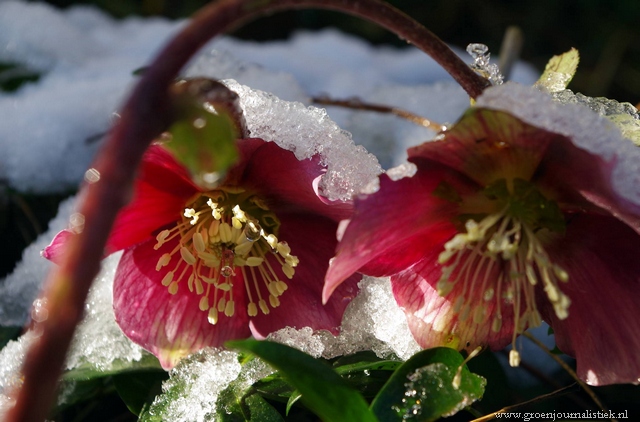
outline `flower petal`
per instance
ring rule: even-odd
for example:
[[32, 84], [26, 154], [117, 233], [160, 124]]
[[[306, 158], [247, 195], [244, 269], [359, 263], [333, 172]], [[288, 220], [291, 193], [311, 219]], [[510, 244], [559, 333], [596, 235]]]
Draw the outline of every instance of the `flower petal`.
[[560, 135], [529, 125], [505, 112], [471, 107], [452, 128], [442, 133], [443, 139], [427, 142], [408, 150], [409, 160], [415, 157], [428, 158], [449, 166], [468, 176], [484, 187], [497, 180], [505, 178], [509, 179], [518, 178], [530, 180], [543, 156], [548, 145]]
[[62, 255], [65, 249], [65, 246], [70, 237], [76, 235], [70, 230], [65, 229], [56, 234], [56, 235], [49, 245], [42, 250], [41, 256], [57, 264], [61, 264]]
[[279, 239], [287, 241], [291, 249], [291, 254], [297, 256], [300, 262], [295, 269], [295, 274], [292, 280], [285, 279], [289, 287], [280, 298], [281, 306], [271, 310], [269, 315], [260, 314], [251, 321], [252, 331], [256, 337], [264, 337], [270, 333], [287, 326], [296, 328], [309, 327], [315, 330], [328, 330], [336, 334], [346, 307], [357, 293], [357, 284], [361, 277], [354, 275], [345, 281], [326, 304], [322, 304], [323, 275], [325, 274], [337, 242], [335, 238], [337, 223], [326, 217], [310, 214], [282, 214], [278, 214], [281, 224]]
[[196, 191], [197, 187], [193, 182], [188, 171], [182, 164], [177, 161], [171, 153], [160, 145], [151, 145], [144, 154], [141, 164], [140, 171], [140, 175], [137, 180], [144, 182], [159, 190], [175, 196], [180, 196], [184, 194], [184, 191]]
[[386, 175], [380, 175], [380, 188], [376, 193], [355, 199], [354, 203], [355, 211], [338, 246], [336, 254], [326, 275], [323, 296], [324, 301], [328, 300], [334, 289], [345, 279], [355, 272], [359, 271], [371, 276], [387, 276], [401, 271], [422, 259], [425, 249], [435, 243], [440, 245], [444, 243], [443, 235], [451, 237], [451, 232], [457, 212], [458, 204], [453, 200], [444, 199], [435, 191], [440, 186], [446, 185], [448, 190], [456, 194], [463, 194], [479, 189], [473, 183], [457, 172], [441, 164], [420, 158], [414, 158], [414, 162], [418, 167], [417, 173], [412, 177], [393, 181]]
[[[423, 255], [424, 259], [401, 273], [391, 276], [393, 293], [397, 303], [404, 311], [413, 336], [422, 348], [444, 346], [471, 351], [479, 346], [488, 346], [495, 350], [501, 349], [511, 341], [513, 332], [513, 311], [511, 306], [501, 305], [502, 327], [498, 332], [494, 332], [491, 327], [495, 309], [495, 301], [483, 303], [481, 291], [469, 293], [478, 295], [476, 303], [483, 304], [487, 311], [484, 323], [472, 323], [472, 315], [462, 322], [459, 312], [455, 312], [453, 302], [462, 295], [463, 283], [457, 283], [453, 290], [445, 297], [440, 296], [435, 287], [442, 274], [442, 267], [438, 262], [438, 256], [444, 249], [444, 241], [439, 244], [433, 244]], [[451, 231], [448, 241], [456, 232]], [[497, 265], [493, 272], [499, 271]]]
[[198, 191], [197, 187], [192, 183], [185, 168], [178, 163], [168, 152], [158, 145], [152, 145], [145, 154], [142, 161], [140, 177], [137, 179], [132, 202], [123, 208], [118, 214], [106, 246], [106, 255], [127, 248], [154, 236], [163, 227], [179, 218], [185, 206], [185, 201]]
[[155, 238], [126, 250], [121, 258], [114, 281], [114, 310], [117, 322], [127, 337], [157, 356], [165, 369], [170, 369], [184, 356], [208, 346], [221, 346], [226, 340], [250, 337], [243, 293], [241, 289], [234, 289], [234, 299], [237, 303], [234, 318], [221, 317], [215, 326], [208, 323], [207, 314], [199, 309], [199, 296], [189, 292], [185, 280], [180, 281], [177, 294], [173, 295], [160, 283], [165, 273], [155, 270], [157, 260], [162, 254], [171, 250], [177, 241], [166, 243], [159, 251], [154, 250]]
[[566, 236], [548, 247], [549, 256], [569, 274], [569, 281], [559, 287], [571, 300], [568, 318], [559, 321], [545, 297], [540, 297], [538, 302], [544, 317], [554, 329], [556, 340], [559, 348], [577, 359], [577, 374], [591, 385], [603, 385], [617, 383], [640, 383], [640, 310], [640, 259], [640, 236], [625, 224], [612, 217], [597, 215], [577, 214], [571, 218], [567, 226]]
[[349, 217], [352, 210], [351, 205], [347, 203], [335, 202], [328, 204], [320, 198], [316, 189], [317, 185], [316, 179], [324, 173], [325, 169], [320, 165], [318, 156], [308, 159], [298, 160], [292, 152], [284, 149], [272, 142], [265, 142], [255, 150], [247, 164], [241, 183], [243, 187], [252, 188], [269, 200], [271, 209], [278, 213], [303, 211], [323, 215], [338, 221]]
[[640, 207], [617, 194], [612, 187], [613, 170], [616, 162], [611, 161], [607, 162], [601, 157], [584, 150], [574, 145], [568, 138], [561, 137], [550, 145], [546, 154], [535, 177], [535, 183], [545, 190], [565, 209], [601, 214], [612, 215], [626, 223], [638, 233], [640, 233]]

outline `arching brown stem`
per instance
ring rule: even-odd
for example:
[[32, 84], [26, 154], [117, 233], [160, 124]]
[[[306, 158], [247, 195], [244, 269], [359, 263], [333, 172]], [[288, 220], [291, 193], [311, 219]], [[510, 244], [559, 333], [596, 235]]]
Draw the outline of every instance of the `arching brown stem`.
[[121, 111], [121, 119], [112, 130], [95, 161], [93, 167], [101, 177], [98, 182], [85, 185], [81, 191], [78, 211], [84, 218], [85, 224], [82, 231], [70, 241], [60, 266], [53, 270], [46, 281], [43, 294], [48, 305], [49, 318], [36, 324], [35, 329], [42, 333], [29, 349], [23, 369], [24, 383], [17, 393], [15, 405], [6, 417], [9, 422], [39, 422], [45, 419], [53, 401], [58, 379], [73, 332], [82, 315], [83, 305], [92, 281], [98, 272], [104, 246], [117, 213], [130, 197], [134, 174], [144, 151], [152, 140], [168, 127], [172, 119], [169, 87], [189, 58], [209, 39], [259, 16], [285, 9], [300, 8], [322, 8], [345, 12], [379, 24], [427, 53], [449, 72], [471, 97], [477, 97], [489, 83], [477, 75], [431, 32], [403, 13], [379, 0], [220, 0], [202, 9], [178, 35], [166, 46], [147, 69]]

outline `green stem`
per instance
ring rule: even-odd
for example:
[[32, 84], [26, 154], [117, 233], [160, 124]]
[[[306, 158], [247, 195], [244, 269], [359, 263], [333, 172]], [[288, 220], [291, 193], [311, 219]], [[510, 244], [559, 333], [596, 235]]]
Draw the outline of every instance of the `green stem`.
[[118, 211], [130, 198], [135, 171], [148, 144], [170, 125], [172, 117], [169, 88], [183, 66], [198, 49], [211, 38], [260, 16], [284, 9], [301, 8], [322, 8], [345, 12], [378, 23], [427, 53], [446, 69], [474, 99], [489, 85], [486, 80], [477, 75], [431, 32], [403, 13], [379, 0], [222, 0], [209, 5], [196, 14], [190, 22], [161, 52], [147, 69], [122, 109], [120, 120], [111, 131], [93, 165], [100, 176], [99, 182], [85, 185], [81, 190], [78, 212], [84, 217], [85, 223], [82, 231], [68, 242], [61, 264], [50, 273], [46, 281], [43, 294], [47, 301], [49, 318], [35, 324], [34, 329], [42, 333], [28, 351], [23, 368], [23, 384], [15, 396], [15, 405], [7, 415], [7, 422], [39, 422], [45, 419], [54, 400], [57, 383], [75, 327], [81, 318], [85, 300], [92, 281], [97, 274], [107, 239]]

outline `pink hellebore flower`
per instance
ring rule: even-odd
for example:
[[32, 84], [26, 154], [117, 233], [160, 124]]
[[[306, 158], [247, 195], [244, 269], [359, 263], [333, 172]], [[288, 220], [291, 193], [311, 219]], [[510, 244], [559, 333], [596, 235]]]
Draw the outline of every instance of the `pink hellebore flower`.
[[[291, 152], [259, 139], [238, 140], [241, 159], [229, 172], [219, 188], [205, 192], [192, 182], [186, 169], [159, 145], [151, 146], [144, 157], [132, 202], [120, 212], [108, 241], [106, 255], [124, 249], [114, 280], [114, 310], [117, 322], [130, 339], [156, 355], [165, 369], [172, 368], [181, 357], [208, 346], [220, 346], [227, 340], [255, 336], [259, 338], [287, 326], [337, 331], [345, 308], [356, 292], [357, 277], [351, 279], [325, 307], [321, 302], [322, 279], [337, 243], [334, 237], [339, 220], [349, 217], [352, 207], [346, 203], [331, 203], [320, 198], [314, 187], [324, 170], [317, 157], [299, 162]], [[44, 252], [45, 257], [56, 260], [70, 232], [62, 231]]]
[[[529, 327], [538, 326], [543, 319], [553, 327], [559, 349], [576, 357], [578, 375], [593, 385], [640, 382], [640, 190], [637, 173], [640, 151], [605, 119], [581, 106], [556, 104], [546, 94], [521, 86], [509, 84], [489, 89], [458, 123], [435, 140], [410, 149], [409, 160], [418, 168], [414, 176], [393, 180], [382, 174], [378, 192], [355, 199], [354, 214], [343, 234], [327, 274], [323, 298], [327, 300], [343, 280], [358, 272], [374, 276], [390, 276], [395, 299], [404, 310], [413, 335], [422, 348], [444, 345], [469, 350], [482, 346], [501, 349]], [[509, 362], [516, 367], [521, 357], [514, 346]]]

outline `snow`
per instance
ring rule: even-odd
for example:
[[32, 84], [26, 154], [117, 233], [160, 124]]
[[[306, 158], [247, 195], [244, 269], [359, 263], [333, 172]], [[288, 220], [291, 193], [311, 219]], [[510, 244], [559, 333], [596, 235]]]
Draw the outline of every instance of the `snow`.
[[613, 187], [620, 196], [640, 206], [640, 149], [630, 141], [624, 138], [619, 128], [605, 117], [606, 109], [601, 114], [597, 114], [586, 105], [577, 102], [553, 101], [550, 95], [529, 87], [513, 83], [489, 89], [478, 98], [478, 106], [508, 111], [528, 123], [568, 137], [578, 147], [602, 157], [605, 161], [613, 163]]

